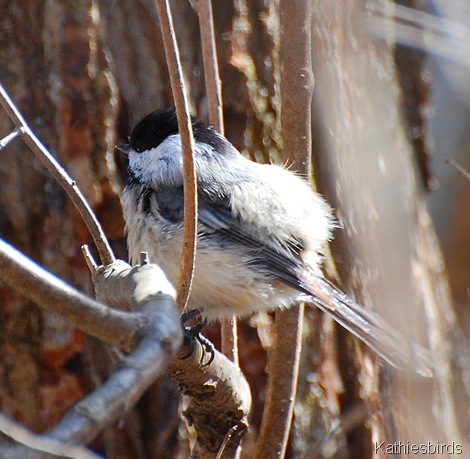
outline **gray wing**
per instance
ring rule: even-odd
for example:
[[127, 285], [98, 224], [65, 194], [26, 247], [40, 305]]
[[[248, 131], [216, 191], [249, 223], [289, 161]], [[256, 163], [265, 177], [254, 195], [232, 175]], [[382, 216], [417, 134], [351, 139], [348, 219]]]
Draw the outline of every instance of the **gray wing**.
[[[395, 330], [378, 315], [357, 304], [344, 293], [325, 279], [318, 276], [302, 264], [299, 255], [303, 248], [302, 242], [293, 236], [282, 248], [276, 248], [275, 243], [271, 244], [258, 240], [245, 230], [241, 221], [231, 214], [229, 197], [221, 195], [206, 196], [200, 193], [198, 215], [200, 238], [210, 240], [215, 246], [223, 248], [229, 240], [233, 244], [238, 244], [250, 253], [251, 257], [249, 264], [251, 268], [265, 273], [267, 277], [277, 279], [307, 295], [313, 303], [366, 344], [394, 367], [405, 368], [427, 377], [432, 376], [433, 363], [429, 351], [407, 339], [404, 335]], [[183, 189], [159, 192], [158, 200], [162, 216], [174, 224], [183, 222]]]
[[[404, 335], [395, 330], [378, 315], [366, 309], [355, 302], [327, 280], [314, 274], [310, 269], [307, 273], [305, 268], [297, 258], [294, 249], [290, 252], [281, 252], [258, 241], [244, 232], [240, 222], [233, 218], [228, 210], [206, 207], [199, 210], [199, 220], [212, 230], [233, 241], [248, 247], [253, 251], [253, 267], [265, 270], [273, 277], [278, 279], [308, 295], [313, 303], [366, 344], [394, 367], [406, 368], [426, 377], [432, 376], [432, 359], [429, 351], [407, 339]], [[301, 245], [298, 241], [297, 248], [301, 251]]]
[[[199, 222], [213, 238], [215, 235], [225, 241], [230, 240], [233, 244], [238, 244], [248, 251], [250, 255], [249, 267], [264, 272], [268, 277], [278, 279], [282, 281], [288, 285], [308, 294], [310, 292], [303, 285], [298, 275], [302, 270], [302, 264], [297, 254], [302, 250], [302, 245], [300, 241], [293, 236], [282, 248], [260, 241], [246, 232], [238, 219], [233, 217], [229, 209], [211, 206], [204, 206], [198, 210], [198, 216]], [[204, 230], [201, 236], [204, 237]]]
[[[219, 193], [204, 194], [199, 190], [198, 205], [198, 224], [199, 231], [198, 238], [220, 247], [225, 247], [228, 242], [242, 247], [250, 256], [249, 266], [264, 273], [268, 278], [276, 278], [301, 291], [308, 293], [298, 276], [298, 272], [302, 271], [302, 264], [297, 254], [302, 250], [302, 244], [294, 237], [287, 241], [285, 248], [276, 248], [274, 244], [270, 245], [260, 241], [249, 234], [245, 230], [239, 219], [233, 216], [230, 210], [229, 198]], [[175, 187], [169, 188], [165, 187], [154, 191], [159, 210], [160, 217], [170, 225], [179, 225], [183, 223], [184, 214], [183, 191], [181, 187]]]

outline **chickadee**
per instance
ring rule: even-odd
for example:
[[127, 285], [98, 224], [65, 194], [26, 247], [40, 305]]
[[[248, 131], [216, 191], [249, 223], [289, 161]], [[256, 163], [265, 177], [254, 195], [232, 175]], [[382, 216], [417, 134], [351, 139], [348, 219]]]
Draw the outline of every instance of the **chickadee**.
[[[229, 141], [209, 126], [192, 117], [198, 189], [198, 237], [194, 277], [188, 305], [190, 310], [197, 308], [207, 320], [222, 320], [233, 316], [245, 317], [255, 312], [289, 306], [299, 300], [313, 303], [358, 337], [394, 367], [411, 367], [421, 375], [431, 375], [428, 351], [408, 341], [375, 314], [358, 305], [321, 276], [322, 251], [330, 238], [335, 223], [330, 206], [305, 181], [283, 167], [255, 163], [242, 156]], [[150, 113], [135, 126], [125, 149], [129, 156], [127, 183], [122, 196], [128, 235], [129, 256], [132, 263], [138, 263], [140, 252], [147, 252], [150, 261], [159, 264], [173, 283], [177, 283], [183, 238], [183, 217], [184, 209], [181, 141], [175, 108], [169, 108]]]

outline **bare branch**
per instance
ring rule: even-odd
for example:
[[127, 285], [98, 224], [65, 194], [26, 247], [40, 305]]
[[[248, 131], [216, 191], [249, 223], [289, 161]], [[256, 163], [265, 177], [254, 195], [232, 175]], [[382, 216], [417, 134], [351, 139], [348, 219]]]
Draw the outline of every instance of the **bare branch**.
[[[15, 137], [21, 133], [25, 142], [33, 152], [49, 171], [67, 193], [76, 207], [88, 228], [93, 238], [101, 258], [103, 264], [111, 264], [114, 260], [114, 256], [104, 233], [99, 223], [84, 197], [76, 184], [57, 161], [49, 152], [35, 135], [26, 122], [1, 84], [0, 85], [0, 102], [12, 121], [19, 130]], [[10, 139], [7, 138], [7, 144]]]
[[286, 447], [290, 429], [297, 385], [301, 344], [301, 335], [304, 306], [293, 305], [290, 309], [277, 311], [275, 317], [275, 321], [273, 329], [273, 341], [269, 359], [269, 377], [266, 403], [261, 428], [256, 447], [255, 459], [284, 457]]
[[206, 92], [208, 100], [209, 114], [209, 122], [220, 134], [224, 135], [224, 127], [222, 105], [222, 91], [216, 49], [214, 30], [214, 24], [211, 0], [198, 0], [197, 5], [197, 11], [199, 20], [202, 45], [202, 49]]
[[[204, 365], [204, 351], [198, 341], [194, 341], [192, 354], [188, 357], [188, 349], [182, 349], [181, 354], [184, 358], [175, 359], [170, 365], [167, 372], [178, 384], [184, 394], [190, 396], [186, 417], [197, 433], [197, 442], [196, 451], [205, 451], [209, 456], [202, 455], [197, 457], [214, 457], [232, 427], [237, 426], [236, 434], [233, 434], [226, 447], [227, 451], [237, 450], [242, 435], [246, 430], [248, 423], [247, 419], [251, 408], [251, 395], [249, 387], [240, 369], [216, 350], [211, 365]], [[152, 265], [144, 265], [139, 267], [134, 277], [127, 276], [123, 278], [125, 272], [116, 267], [99, 267], [94, 278], [97, 299], [109, 304], [123, 306], [133, 309], [141, 297], [148, 294], [148, 289], [157, 284], [152, 274]], [[129, 291], [134, 292], [130, 298]], [[133, 286], [137, 282], [141, 286]]]
[[210, 365], [201, 365], [204, 351], [197, 340], [192, 355], [188, 358], [174, 360], [169, 366], [168, 375], [177, 381], [183, 393], [190, 398], [184, 414], [187, 421], [195, 430], [197, 434], [197, 440], [192, 452], [194, 458], [216, 458], [220, 449], [224, 450], [221, 456], [225, 458], [234, 457], [239, 446], [242, 437], [248, 427], [248, 418], [251, 408], [251, 395], [249, 386], [240, 369], [224, 355], [215, 350], [214, 358]]
[[56, 427], [50, 431], [48, 435], [59, 440], [88, 443], [107, 425], [119, 419], [134, 405], [144, 392], [165, 370], [173, 355], [178, 351], [182, 338], [182, 331], [178, 315], [172, 298], [167, 295], [157, 294], [140, 302], [137, 311], [143, 314], [147, 318], [148, 322], [142, 334], [142, 338], [139, 345], [133, 353], [123, 359], [119, 366], [106, 382], [93, 393], [75, 405]]
[[[101, 429], [123, 416], [142, 394], [165, 370], [172, 357], [177, 353], [182, 341], [182, 328], [174, 300], [174, 290], [160, 269], [155, 265], [148, 265], [131, 268], [119, 259], [112, 265], [98, 268], [94, 274], [98, 299], [104, 296], [103, 290], [114, 291], [111, 300], [119, 302], [121, 306], [127, 301], [135, 312], [127, 313], [110, 310], [96, 301], [90, 300], [45, 271], [0, 240], [0, 270], [1, 278], [31, 299], [41, 304], [47, 309], [71, 319], [76, 325], [109, 343], [115, 343], [128, 350], [135, 348], [132, 354], [125, 357], [106, 383], [70, 409], [57, 426], [47, 433], [47, 438], [63, 442], [84, 443], [91, 441]], [[14, 447], [18, 457], [24, 457], [22, 447]], [[81, 312], [75, 317], [69, 311], [77, 307]], [[14, 282], [14, 277], [23, 277], [26, 281]], [[107, 333], [100, 332], [100, 328], [107, 329]], [[12, 447], [6, 450], [11, 453]]]
[[[224, 135], [224, 125], [222, 103], [222, 86], [220, 78], [215, 40], [213, 12], [211, 0], [198, 0], [193, 7], [197, 10], [201, 36], [204, 71], [205, 85], [208, 102], [209, 114], [209, 122], [220, 134]], [[235, 317], [230, 320], [221, 322], [221, 347], [223, 354], [238, 365], [237, 321]]]
[[[4, 434], [12, 439], [16, 442], [22, 444], [30, 449], [35, 450], [39, 453], [46, 453], [63, 458], [78, 459], [100, 459], [101, 456], [95, 454], [83, 447], [77, 446], [72, 444], [60, 442], [56, 440], [46, 438], [42, 436], [34, 434], [22, 426], [7, 418], [4, 414], [0, 413], [0, 431]], [[11, 448], [10, 453], [6, 451], [2, 451], [2, 459], [14, 459], [18, 458], [17, 452]]]
[[173, 298], [175, 297], [175, 291], [163, 272], [157, 265], [151, 264], [147, 264], [131, 268], [128, 264], [118, 259], [113, 265], [103, 266], [98, 267], [93, 276], [93, 281], [97, 300], [115, 307], [128, 309], [135, 311], [139, 304], [147, 298], [147, 299], [164, 294]]
[[38, 305], [50, 312], [58, 314], [81, 330], [103, 341], [120, 347], [128, 351], [132, 350], [137, 344], [137, 337], [141, 330], [143, 319], [136, 315], [113, 310], [88, 297], [45, 270], [5, 242], [0, 239], [0, 279], [8, 285]]
[[[281, 46], [280, 50], [281, 68], [281, 118], [284, 161], [289, 160], [294, 170], [309, 178], [311, 157], [311, 103], [313, 92], [313, 82], [310, 35], [312, 2], [308, 0], [280, 0], [281, 20]], [[284, 456], [290, 429], [298, 378], [302, 327], [304, 306], [293, 306], [288, 310], [276, 311], [273, 344], [270, 356], [269, 367], [269, 381], [266, 405], [255, 455], [256, 458], [271, 458]]]
[[185, 92], [178, 47], [174, 30], [172, 18], [168, 0], [156, 0], [157, 9], [160, 21], [167, 64], [168, 66], [173, 96], [176, 108], [183, 153], [184, 191], [184, 237], [177, 291], [177, 304], [181, 311], [185, 309], [188, 299], [193, 276], [196, 251], [197, 231], [197, 186], [194, 151], [194, 141], [189, 110]]

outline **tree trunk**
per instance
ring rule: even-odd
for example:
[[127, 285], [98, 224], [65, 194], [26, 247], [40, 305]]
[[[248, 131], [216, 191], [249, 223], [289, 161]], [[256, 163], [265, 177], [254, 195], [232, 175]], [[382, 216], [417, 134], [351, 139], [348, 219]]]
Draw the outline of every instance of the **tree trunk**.
[[[415, 444], [444, 442], [466, 444], [462, 412], [458, 404], [468, 400], [461, 373], [454, 356], [466, 351], [459, 340], [461, 333], [454, 315], [439, 245], [427, 210], [424, 186], [428, 178], [421, 175], [408, 133], [407, 121], [402, 115], [405, 92], [401, 92], [397, 66], [404, 60], [394, 61], [395, 48], [364, 34], [365, 21], [372, 18], [367, 9], [371, 2], [322, 1], [314, 9], [313, 34], [314, 64], [316, 71], [315, 107], [317, 116], [315, 131], [318, 147], [326, 158], [321, 161], [328, 178], [328, 197], [335, 207], [343, 229], [337, 237], [334, 252], [339, 260], [345, 289], [364, 304], [382, 315], [390, 325], [403, 332], [410, 339], [430, 347], [436, 359], [436, 373], [433, 380], [414, 377], [390, 368], [372, 365], [378, 360], [367, 351], [360, 353], [361, 366], [355, 376], [354, 391], [343, 398], [345, 405], [355, 405], [367, 396], [372, 414], [369, 431], [354, 432], [354, 457], [386, 456], [374, 447], [380, 443], [409, 442]], [[420, 95], [415, 91], [416, 103], [426, 104], [425, 91]], [[346, 381], [350, 380], [347, 368], [341, 367]], [[357, 435], [361, 435], [362, 444], [357, 446]]]

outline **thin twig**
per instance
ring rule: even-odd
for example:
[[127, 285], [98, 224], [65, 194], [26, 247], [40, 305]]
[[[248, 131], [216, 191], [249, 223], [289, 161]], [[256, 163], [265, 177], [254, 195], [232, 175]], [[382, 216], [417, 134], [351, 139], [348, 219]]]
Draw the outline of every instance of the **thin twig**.
[[201, 38], [206, 92], [208, 101], [209, 115], [209, 122], [220, 134], [224, 135], [224, 129], [222, 105], [222, 91], [215, 41], [214, 24], [211, 0], [198, 0], [197, 5], [197, 10], [199, 21]]
[[88, 245], [84, 245], [81, 247], [83, 255], [87, 264], [89, 271], [93, 274], [95, 273], [98, 267], [89, 249]]
[[446, 161], [446, 163], [454, 167], [465, 179], [470, 180], [470, 175], [469, 171], [468, 171], [458, 163], [455, 161], [451, 159], [450, 159]]
[[[211, 0], [198, 0], [196, 5], [199, 21], [199, 27], [201, 36], [204, 71], [206, 94], [207, 94], [209, 113], [209, 123], [222, 135], [224, 135], [224, 125], [222, 103], [222, 88], [216, 49], [212, 4]], [[221, 347], [223, 354], [238, 365], [237, 322], [235, 317], [221, 323]]]
[[222, 444], [217, 453], [217, 455], [215, 459], [222, 459], [223, 456], [226, 451], [225, 451], [228, 444], [231, 439], [232, 439], [233, 435], [237, 433], [241, 426], [241, 424], [237, 425], [234, 425], [226, 435]]
[[28, 146], [49, 171], [68, 194], [76, 207], [88, 228], [94, 240], [103, 264], [109, 264], [113, 262], [115, 258], [104, 233], [94, 214], [75, 182], [49, 152], [35, 135], [26, 122], [1, 84], [0, 85], [0, 102], [14, 124], [19, 130], [25, 142]]
[[223, 354], [233, 362], [237, 365], [239, 365], [238, 340], [238, 331], [237, 320], [235, 316], [228, 320], [224, 320], [221, 325], [221, 349]]
[[156, 0], [156, 4], [160, 21], [165, 52], [170, 78], [173, 96], [176, 108], [183, 153], [184, 189], [184, 237], [183, 248], [180, 265], [180, 272], [177, 287], [177, 304], [181, 312], [185, 309], [189, 295], [193, 276], [196, 251], [197, 231], [197, 186], [194, 151], [194, 141], [190, 116], [186, 95], [178, 47], [174, 30], [172, 18], [168, 0]]
[[21, 128], [16, 127], [13, 131], [2, 139], [0, 141], [0, 149], [2, 149], [9, 143], [13, 140], [18, 137], [20, 137], [24, 134]]

